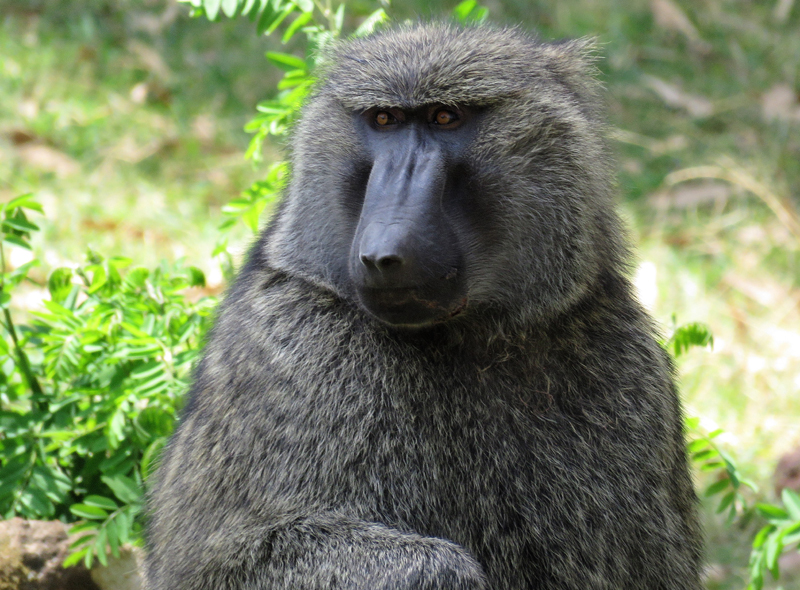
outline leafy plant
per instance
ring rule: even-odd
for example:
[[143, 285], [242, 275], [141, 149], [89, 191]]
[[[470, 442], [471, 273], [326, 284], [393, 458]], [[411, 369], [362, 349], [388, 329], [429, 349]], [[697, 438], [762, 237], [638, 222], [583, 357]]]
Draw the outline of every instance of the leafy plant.
[[664, 343], [664, 347], [677, 359], [693, 347], [713, 347], [713, 336], [708, 326], [702, 323], [694, 322], [677, 326], [675, 315], [672, 316], [673, 331], [668, 340]]
[[716, 511], [719, 514], [727, 512], [727, 520], [730, 525], [738, 518], [750, 517], [751, 508], [742, 492], [744, 487], [749, 487], [752, 491], [757, 491], [755, 484], [749, 480], [743, 478], [736, 462], [731, 455], [717, 445], [715, 441], [724, 431], [720, 428], [704, 434], [700, 426], [700, 419], [696, 417], [691, 417], [686, 420], [687, 429], [691, 434], [691, 439], [687, 446], [690, 457], [702, 472], [715, 472], [714, 481], [707, 487], [704, 493], [706, 497], [721, 496]]
[[[81, 559], [90, 567], [95, 557], [105, 564], [107, 548], [116, 556], [120, 544], [138, 540], [140, 525], [136, 519], [141, 507], [142, 487], [174, 425], [180, 401], [216, 302], [207, 297], [191, 303], [183, 294], [185, 288], [204, 286], [204, 273], [193, 267], [131, 268], [128, 258], [104, 258], [90, 251], [86, 263], [75, 268], [55, 268], [47, 282], [50, 299], [43, 302], [45, 311], [32, 312], [29, 324], [15, 323], [9, 311], [12, 291], [27, 278], [28, 271], [39, 263], [35, 260], [14, 270], [7, 270], [5, 251], [0, 247], [2, 322], [3, 339], [0, 345], [0, 513], [5, 519], [16, 515], [33, 519], [85, 520], [70, 531], [83, 534], [73, 545], [67, 566]], [[41, 212], [41, 206], [28, 194], [3, 205], [2, 244], [30, 249], [29, 237], [38, 228], [26, 218], [25, 209]]]
[[[767, 523], [754, 538], [749, 563], [749, 582], [746, 590], [761, 590], [764, 585], [764, 579], [767, 572], [777, 581], [780, 576], [779, 557], [787, 551], [797, 551], [800, 540], [800, 495], [789, 489], [782, 490], [782, 506], [769, 503], [760, 503], [750, 507], [742, 491], [745, 486], [757, 491], [755, 484], [743, 478], [735, 460], [714, 441], [724, 432], [720, 428], [707, 433], [702, 432], [699, 418], [691, 417], [686, 419], [686, 426], [691, 438], [687, 448], [691, 458], [703, 472], [716, 472], [715, 481], [705, 489], [705, 497], [721, 496], [716, 513], [727, 513], [727, 521], [729, 525], [737, 520], [743, 525], [756, 513], [766, 519]], [[663, 345], [677, 358], [694, 346], [704, 347], [713, 345], [713, 336], [705, 324], [691, 323], [674, 328], [673, 334]]]
[[[706, 489], [704, 493], [706, 497], [721, 496], [716, 512], [720, 514], [726, 512], [729, 525], [738, 518], [750, 517], [752, 510], [742, 492], [744, 486], [756, 491], [756, 485], [743, 477], [734, 458], [717, 444], [716, 439], [725, 432], [721, 428], [709, 432], [702, 430], [700, 417], [687, 417], [685, 422], [690, 441], [687, 444], [687, 452], [700, 471], [715, 473], [713, 482]], [[707, 325], [695, 322], [678, 326], [674, 315], [672, 319], [673, 329], [672, 334], [662, 345], [677, 359], [693, 347], [706, 347], [713, 346], [713, 335]]]
[[[750, 481], [743, 478], [735, 461], [726, 451], [719, 447], [715, 441], [724, 431], [720, 428], [707, 433], [701, 427], [701, 420], [697, 417], [688, 417], [685, 422], [690, 439], [687, 445], [687, 450], [691, 459], [702, 472], [716, 472], [713, 483], [708, 486], [704, 493], [708, 497], [722, 495], [716, 513], [727, 512], [728, 523], [749, 513], [750, 509], [742, 492], [742, 486], [755, 490], [756, 486]], [[700, 323], [689, 323], [678, 326], [674, 315], [672, 319], [673, 329], [671, 336], [661, 344], [677, 359], [693, 347], [706, 347], [713, 346], [713, 336], [707, 325]]]
[[[260, 161], [263, 142], [268, 136], [279, 137], [285, 136], [295, 120], [300, 107], [315, 81], [314, 71], [331, 43], [342, 35], [345, 21], [346, 4], [342, 2], [335, 8], [330, 0], [325, 0], [324, 4], [318, 0], [180, 0], [191, 5], [195, 16], [204, 15], [212, 21], [222, 14], [229, 17], [246, 16], [255, 22], [258, 34], [270, 35], [282, 29], [281, 42], [286, 45], [301, 31], [306, 37], [306, 53], [304, 58], [281, 52], [266, 52], [266, 58], [285, 73], [277, 87], [278, 93], [274, 98], [261, 102], [257, 107], [259, 113], [245, 128], [254, 134], [246, 156]], [[368, 15], [350, 35], [357, 37], [371, 33], [382, 24], [388, 21], [388, 16], [384, 8], [378, 8]]]
[[760, 515], [766, 519], [768, 524], [763, 527], [755, 537], [749, 565], [750, 579], [747, 590], [762, 590], [764, 583], [764, 575], [768, 571], [776, 581], [780, 577], [779, 558], [786, 551], [797, 551], [800, 540], [800, 495], [789, 489], [783, 489], [781, 498], [783, 507], [765, 503], [757, 504], [756, 508]]

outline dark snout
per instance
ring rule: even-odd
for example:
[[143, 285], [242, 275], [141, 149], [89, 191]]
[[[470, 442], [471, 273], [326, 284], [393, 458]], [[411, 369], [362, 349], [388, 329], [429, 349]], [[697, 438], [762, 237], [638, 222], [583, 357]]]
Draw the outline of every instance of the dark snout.
[[406, 153], [398, 162], [386, 157], [375, 162], [369, 181], [360, 226], [364, 229], [358, 241], [358, 258], [362, 265], [362, 275], [366, 286], [378, 288], [393, 288], [417, 285], [423, 279], [421, 265], [430, 264], [435, 261], [425, 261], [426, 253], [430, 256], [438, 247], [434, 235], [441, 222], [441, 202], [444, 180], [442, 157], [437, 151], [418, 154]]
[[443, 154], [435, 149], [428, 149], [412, 136], [397, 149], [381, 152], [375, 159], [366, 189], [364, 202], [351, 253], [351, 273], [361, 304], [373, 315], [390, 324], [401, 326], [423, 326], [450, 316], [463, 306], [459, 277], [462, 261], [457, 239], [444, 213], [442, 202], [447, 180], [446, 163]]

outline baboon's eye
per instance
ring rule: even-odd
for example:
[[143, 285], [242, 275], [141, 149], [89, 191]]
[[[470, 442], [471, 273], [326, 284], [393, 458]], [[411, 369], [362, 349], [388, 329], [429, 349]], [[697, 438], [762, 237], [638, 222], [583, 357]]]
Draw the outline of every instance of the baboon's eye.
[[453, 111], [446, 109], [441, 109], [436, 112], [434, 116], [433, 121], [436, 125], [445, 126], [454, 126], [460, 119], [457, 113]]
[[395, 116], [389, 112], [385, 111], [380, 111], [376, 113], [374, 120], [377, 125], [382, 127], [392, 125], [398, 122]]

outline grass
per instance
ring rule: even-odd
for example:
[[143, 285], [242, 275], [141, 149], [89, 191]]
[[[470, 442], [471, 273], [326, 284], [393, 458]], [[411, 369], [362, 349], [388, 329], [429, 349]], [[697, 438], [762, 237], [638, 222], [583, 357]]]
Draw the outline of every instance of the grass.
[[[800, 445], [800, 49], [800, 7], [791, 1], [689, 0], [579, 0], [487, 1], [493, 20], [533, 28], [549, 39], [593, 35], [599, 39], [602, 77], [608, 89], [612, 144], [618, 156], [620, 190], [640, 259], [639, 281], [643, 298], [667, 330], [674, 313], [680, 323], [699, 320], [710, 325], [716, 339], [713, 350], [694, 350], [681, 361], [682, 386], [689, 412], [727, 430], [723, 443], [762, 490], [751, 498], [773, 500], [771, 474], [778, 456]], [[221, 281], [218, 266], [211, 258], [222, 206], [264, 173], [242, 159], [249, 139], [242, 129], [258, 100], [268, 96], [279, 74], [261, 56], [275, 42], [256, 37], [252, 23], [191, 21], [180, 7], [157, 0], [141, 3], [86, 0], [58, 8], [44, 2], [19, 2], [3, 7], [0, 40], [0, 199], [34, 191], [45, 203], [44, 238], [35, 246], [51, 267], [78, 260], [87, 247], [134, 258], [139, 265], [184, 257]], [[709, 560], [715, 565], [709, 588], [741, 588], [752, 531], [726, 527], [708, 508]], [[390, 10], [399, 19], [442, 13], [447, 6], [416, 1], [399, 3]], [[236, 237], [243, 248], [249, 237], [243, 232]], [[26, 306], [42, 295], [35, 290]]]
[[[186, 256], [194, 260], [207, 260], [215, 238], [220, 208], [260, 175], [243, 157], [249, 138], [242, 129], [258, 99], [267, 94], [278, 77], [260, 56], [271, 46], [268, 40], [255, 38], [249, 23], [226, 22], [213, 26], [187, 18], [184, 7], [156, 4], [146, 11], [133, 3], [83, 3], [62, 10], [40, 7], [4, 11], [0, 31], [0, 97], [0, 178], [8, 179], [0, 189], [3, 199], [32, 190], [44, 203], [48, 214], [41, 248], [47, 261], [54, 265], [79, 258], [88, 246], [106, 252], [123, 252], [145, 264], [156, 264], [160, 259]], [[234, 46], [237, 51], [225, 52], [221, 48]]]

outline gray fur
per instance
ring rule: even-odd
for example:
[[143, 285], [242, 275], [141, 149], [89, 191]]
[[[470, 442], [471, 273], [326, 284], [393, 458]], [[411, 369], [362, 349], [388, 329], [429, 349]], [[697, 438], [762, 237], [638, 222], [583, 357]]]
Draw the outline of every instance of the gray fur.
[[[220, 310], [179, 427], [164, 456], [150, 498], [146, 576], [148, 590], [494, 589], [698, 590], [701, 549], [693, 488], [686, 460], [680, 408], [669, 359], [657, 343], [652, 322], [636, 302], [626, 275], [627, 251], [611, 197], [613, 186], [589, 42], [543, 44], [515, 30], [417, 25], [342, 44], [332, 56], [293, 136], [292, 180], [281, 210], [259, 240]], [[341, 197], [364, 157], [351, 124], [353, 113], [377, 106], [409, 108], [430, 103], [475, 105], [484, 113], [470, 156], [477, 180], [469, 188], [483, 200], [492, 228], [461, 226], [457, 239], [467, 258], [468, 306], [459, 316], [421, 331], [396, 330], [371, 318], [356, 303], [340, 258], [351, 247], [353, 214]]]

